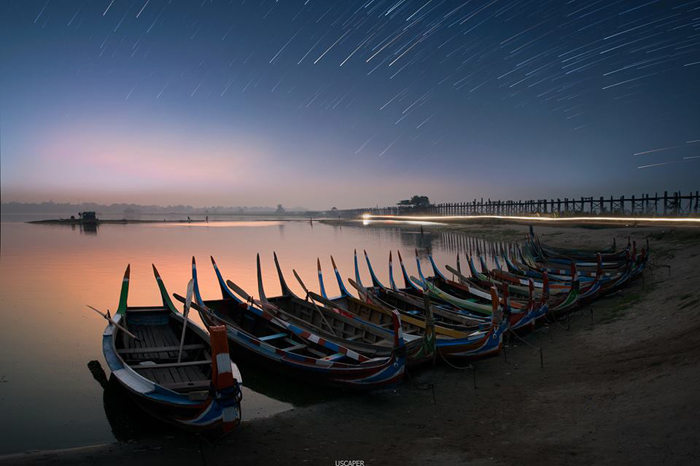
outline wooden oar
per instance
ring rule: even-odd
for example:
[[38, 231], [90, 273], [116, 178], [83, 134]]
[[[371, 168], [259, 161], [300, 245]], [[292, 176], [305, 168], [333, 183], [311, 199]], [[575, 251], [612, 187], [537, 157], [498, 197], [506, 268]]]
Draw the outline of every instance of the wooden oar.
[[140, 338], [135, 335], [127, 330], [127, 329], [117, 323], [106, 314], [93, 307], [89, 305], [85, 305], [100, 315], [108, 321], [113, 325], [118, 328], [125, 332], [128, 335], [138, 341], [140, 341]]
[[383, 307], [390, 310], [397, 309], [396, 306], [392, 306], [392, 305], [379, 298], [376, 294], [371, 293], [364, 287], [353, 280], [354, 279], [349, 278], [348, 281], [352, 287], [356, 289], [359, 295], [365, 299], [368, 303]]
[[[311, 298], [311, 301], [323, 321], [327, 326], [333, 335], [337, 336], [333, 328], [328, 322], [320, 309], [313, 298]], [[298, 274], [294, 268], [293, 273], [299, 283], [306, 294], [307, 298], [311, 297], [309, 291]]]
[[368, 302], [373, 301], [370, 296], [368, 291], [367, 290], [363, 285], [359, 284], [355, 281], [349, 277], [348, 282], [354, 288], [355, 288], [358, 293], [359, 297], [363, 299]]
[[[226, 320], [214, 314], [210, 309], [205, 306], [200, 306], [195, 302], [191, 302], [191, 308], [193, 308], [199, 312], [202, 312], [219, 321], [225, 325], [230, 325]], [[173, 293], [173, 297], [180, 302], [185, 303], [187, 298], [181, 296], [176, 293]]]
[[192, 278], [188, 283], [187, 287], [187, 291], [183, 314], [184, 315], [183, 326], [181, 337], [180, 346], [178, 356], [178, 363], [180, 363], [184, 344], [185, 337], [185, 333], [187, 326], [189, 309], [190, 309], [192, 302], [193, 293], [194, 285], [194, 281]]
[[239, 286], [230, 280], [227, 280], [226, 283], [233, 291], [241, 296], [245, 301], [258, 306], [263, 309], [267, 309], [275, 311], [281, 310], [276, 306], [268, 302], [257, 300], [249, 294]]

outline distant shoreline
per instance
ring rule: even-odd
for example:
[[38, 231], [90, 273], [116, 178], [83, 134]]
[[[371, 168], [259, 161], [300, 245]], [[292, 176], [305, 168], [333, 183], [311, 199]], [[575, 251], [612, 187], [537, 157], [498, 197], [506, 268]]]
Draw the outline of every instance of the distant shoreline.
[[[57, 225], [82, 226], [87, 226], [109, 224], [117, 224], [121, 225], [128, 224], [161, 224], [165, 223], [174, 224], [195, 224], [217, 223], [229, 221], [217, 219], [210, 221], [206, 219], [110, 219], [98, 219], [95, 221], [83, 221], [79, 219], [45, 219], [43, 220], [34, 220], [23, 222], [30, 224]], [[274, 216], [260, 216], [263, 218], [258, 218], [252, 221], [277, 221], [300, 222], [307, 222], [311, 221], [318, 222], [324, 222], [328, 219], [321, 218], [317, 219], [313, 218], [302, 218], [304, 217], [292, 218], [286, 217], [274, 218]]]
[[156, 223], [209, 223], [205, 220], [169, 220], [165, 219], [161, 220], [148, 220], [126, 219], [114, 219], [100, 220], [88, 222], [84, 222], [79, 219], [49, 219], [47, 220], [37, 220], [25, 222], [32, 224], [68, 225], [74, 226], [77, 225], [90, 225], [113, 224], [133, 224]]

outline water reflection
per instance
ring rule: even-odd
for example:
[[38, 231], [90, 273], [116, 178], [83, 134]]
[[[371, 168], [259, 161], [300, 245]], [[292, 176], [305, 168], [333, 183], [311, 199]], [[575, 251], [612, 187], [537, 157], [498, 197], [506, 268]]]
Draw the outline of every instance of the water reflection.
[[[191, 256], [198, 258], [201, 293], [205, 299], [214, 299], [222, 295], [208, 258], [214, 256], [223, 275], [250, 292], [256, 292], [255, 255], [260, 252], [265, 286], [270, 296], [281, 293], [271, 253], [277, 251], [285, 275], [290, 278], [294, 268], [311, 290], [318, 291], [316, 258], [320, 258], [326, 274], [326, 288], [330, 295], [340, 294], [330, 269], [330, 255], [334, 257], [343, 277], [354, 276], [353, 250], [367, 250], [380, 282], [388, 282], [388, 251], [401, 250], [409, 275], [416, 275], [414, 249], [423, 257], [429, 250], [439, 265], [454, 264], [456, 254], [484, 254], [492, 267], [491, 256], [502, 249], [508, 251], [511, 244], [466, 236], [459, 232], [417, 225], [408, 230], [394, 226], [333, 226], [317, 222], [272, 220], [264, 222], [212, 222], [208, 224], [100, 224], [99, 233], [59, 226], [3, 222], [0, 237], [0, 300], [0, 382], [0, 418], [9, 427], [0, 438], [0, 455], [32, 449], [63, 448], [105, 442], [140, 432], [117, 430], [105, 397], [110, 397], [85, 369], [86, 360], [102, 360], [101, 340], [105, 321], [86, 310], [85, 303], [114, 311], [118, 303], [120, 282], [126, 263], [131, 263], [130, 305], [147, 305], [161, 301], [150, 266], [155, 262], [170, 292], [184, 293], [191, 274]], [[333, 391], [317, 389], [256, 368], [238, 360], [244, 380], [243, 420], [266, 416], [300, 405], [327, 400]], [[371, 281], [363, 260], [359, 267], [363, 281]], [[294, 279], [287, 284], [298, 294], [304, 292]]]
[[[454, 265], [457, 255], [461, 256], [461, 260], [470, 256], [478, 263], [477, 256], [481, 256], [489, 267], [497, 267], [495, 256], [507, 256], [512, 259], [516, 253], [518, 242], [495, 238], [491, 239], [481, 236], [473, 236], [461, 231], [434, 228], [442, 224], [431, 222], [410, 222], [365, 220], [345, 225], [350, 229], [360, 229], [373, 236], [378, 241], [386, 241], [399, 242], [403, 248], [408, 249], [409, 255], [404, 254], [404, 260], [408, 258], [413, 259], [413, 251], [417, 252], [419, 258], [424, 259], [429, 254], [433, 254], [436, 258], [441, 257], [447, 253], [453, 253], [443, 262]], [[414, 224], [420, 228], [404, 228], [397, 225]], [[342, 226], [334, 225], [335, 230], [342, 231]], [[383, 261], [377, 258], [380, 270]]]
[[[138, 406], [136, 401], [114, 376], [107, 376], [99, 361], [93, 360], [87, 364], [90, 373], [103, 392], [103, 403], [104, 413], [115, 439], [121, 442], [140, 441], [150, 438], [169, 436], [180, 437], [188, 441], [189, 435], [176, 427], [151, 416]], [[302, 406], [331, 400], [343, 395], [292, 380], [287, 380], [239, 359], [237, 363], [244, 376], [244, 398], [247, 402], [254, 392], [261, 393], [280, 402], [281, 412], [296, 406]], [[269, 409], [265, 409], [252, 403], [243, 404], [244, 419], [253, 419], [273, 414]], [[257, 411], [252, 412], [246, 407]]]
[[110, 426], [113, 435], [115, 439], [122, 442], [137, 441], [160, 435], [171, 435], [181, 433], [178, 429], [149, 415], [139, 408], [126, 389], [112, 375], [108, 378], [98, 361], [93, 360], [88, 363], [88, 369], [103, 391], [103, 404], [105, 416]]

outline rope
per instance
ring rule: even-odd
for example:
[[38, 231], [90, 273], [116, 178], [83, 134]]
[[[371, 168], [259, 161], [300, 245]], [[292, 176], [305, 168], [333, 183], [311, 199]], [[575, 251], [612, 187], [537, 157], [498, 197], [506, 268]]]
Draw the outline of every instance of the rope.
[[543, 353], [542, 348], [534, 345], [528, 342], [517, 334], [517, 333], [513, 332], [509, 332], [509, 333], [517, 338], [521, 341], [529, 346], [538, 350], [540, 354], [541, 366], [542, 369], [544, 367], [543, 358]]
[[455, 369], [460, 370], [466, 370], [470, 369], [472, 371], [473, 379], [473, 385], [474, 389], [477, 389], [476, 378], [476, 369], [474, 365], [472, 364], [462, 367], [456, 365], [447, 360], [447, 358], [439, 351], [437, 351], [443, 361], [449, 366]]
[[437, 351], [438, 355], [440, 356], [443, 361], [451, 367], [458, 370], [469, 370], [467, 369], [475, 370], [474, 364], [470, 364], [466, 366], [462, 367], [456, 365], [447, 360], [445, 356], [439, 351]]

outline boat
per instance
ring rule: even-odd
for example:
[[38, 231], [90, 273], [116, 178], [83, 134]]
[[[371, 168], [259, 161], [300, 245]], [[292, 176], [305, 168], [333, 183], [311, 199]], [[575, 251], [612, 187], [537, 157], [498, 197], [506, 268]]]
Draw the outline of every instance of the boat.
[[[435, 347], [439, 355], [444, 358], [479, 359], [494, 356], [499, 353], [502, 347], [504, 333], [507, 329], [509, 323], [503, 317], [503, 311], [496, 290], [492, 287], [492, 310], [489, 323], [483, 328], [470, 331], [460, 331], [434, 324], [435, 340]], [[380, 314], [373, 314], [377, 317], [370, 316], [367, 311], [368, 307], [382, 310], [384, 314], [397, 311], [369, 302], [370, 298], [368, 290], [353, 280], [348, 281], [358, 290], [361, 300], [355, 297], [349, 293], [345, 287], [341, 276], [333, 259], [334, 270], [342, 296], [326, 300], [328, 305], [332, 305], [342, 310], [348, 311], [368, 320], [375, 318], [381, 319]], [[425, 316], [403, 316], [401, 321], [410, 325], [410, 330], [418, 335], [431, 331], [429, 325], [427, 328]], [[318, 277], [322, 282], [322, 274]]]
[[[502, 305], [508, 318], [509, 330], [513, 331], [526, 328], [531, 328], [536, 324], [537, 320], [545, 316], [549, 310], [549, 281], [545, 278], [543, 289], [538, 301], [535, 295], [535, 289], [533, 280], [528, 280], [528, 293], [527, 300], [511, 299], [508, 283], [501, 284], [501, 299]], [[427, 280], [421, 275], [423, 281], [427, 281], [436, 286], [448, 287], [449, 290], [453, 290], [465, 297], [470, 297], [474, 300], [479, 299], [485, 299], [487, 292], [457, 271], [454, 272], [459, 281], [450, 280], [437, 266], [431, 253], [428, 257], [432, 267], [434, 276]], [[420, 260], [416, 257], [418, 264]]]
[[[123, 280], [118, 308], [114, 317], [107, 316], [109, 323], [103, 333], [103, 354], [113, 376], [145, 411], [160, 419], [189, 431], [228, 433], [239, 424], [241, 417], [241, 376], [236, 365], [231, 361], [224, 326], [211, 326], [208, 333], [177, 311], [155, 266], [153, 270], [163, 303], [151, 306], [129, 306], [127, 302], [131, 267], [127, 266]], [[184, 326], [184, 347], [180, 344]]]
[[581, 249], [555, 247], [549, 245], [543, 244], [535, 233], [534, 228], [530, 226], [529, 231], [528, 242], [541, 258], [548, 258], [551, 260], [557, 260], [566, 263], [571, 260], [580, 261], [589, 261], [596, 260], [597, 256], [601, 255], [604, 261], [624, 260], [631, 245], [628, 237], [627, 247], [623, 250], [617, 251], [615, 238], [613, 244], [609, 247], [601, 250]]
[[[369, 293], [372, 301], [388, 307], [395, 307], [403, 314], [411, 316], [427, 316], [427, 310], [430, 310], [437, 325], [444, 327], [465, 331], [488, 326], [490, 320], [487, 316], [470, 313], [441, 300], [430, 299], [426, 300], [426, 296], [422, 289], [415, 284], [399, 289], [396, 285], [393, 276], [393, 268], [392, 253], [389, 254], [389, 279], [390, 287], [385, 286], [378, 279], [368, 255], [364, 250], [365, 260], [369, 271], [372, 283], [372, 287], [364, 287], [360, 276], [356, 252], [355, 256], [355, 282]], [[413, 283], [406, 272], [399, 252], [399, 256], [404, 280]]]
[[[295, 270], [294, 274], [307, 293], [306, 300], [297, 296], [288, 286], [280, 266], [277, 254], [273, 253], [274, 260], [282, 292], [281, 296], [268, 298], [264, 290], [259, 254], [257, 260], [258, 288], [261, 304], [268, 312], [319, 335], [328, 340], [336, 342], [367, 356], [388, 356], [393, 350], [393, 335], [391, 314], [372, 308], [368, 309], [369, 313], [381, 312], [387, 319], [366, 320], [352, 313], [327, 305], [327, 297], [321, 280], [323, 297], [308, 291]], [[409, 367], [417, 366], [433, 360], [435, 350], [434, 343], [422, 336], [411, 334], [401, 318], [404, 329], [403, 336], [405, 343], [406, 362]], [[320, 260], [316, 259], [319, 276], [322, 277]], [[239, 286], [236, 290], [239, 294], [245, 293]]]
[[[280, 372], [303, 381], [354, 390], [370, 390], [394, 386], [402, 380], [405, 370], [405, 344], [398, 312], [392, 314], [393, 347], [389, 356], [368, 357], [275, 316], [254, 302], [246, 302], [235, 294], [224, 279], [212, 256], [212, 261], [223, 298], [214, 300], [203, 300], [199, 289], [196, 262], [192, 259], [192, 272], [195, 302], [191, 306], [196, 310], [207, 327], [224, 325], [234, 355], [276, 372]], [[179, 300], [185, 300], [180, 296], [175, 296]]]

